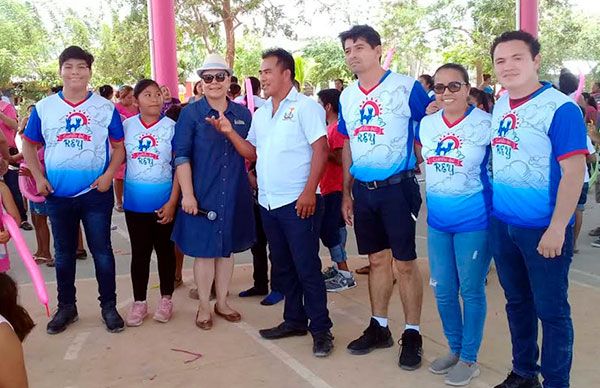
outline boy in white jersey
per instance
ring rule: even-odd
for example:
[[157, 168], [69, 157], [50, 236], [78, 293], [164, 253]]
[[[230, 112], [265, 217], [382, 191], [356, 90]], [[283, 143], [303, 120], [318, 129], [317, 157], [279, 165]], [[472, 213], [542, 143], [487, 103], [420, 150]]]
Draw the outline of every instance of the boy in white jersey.
[[[63, 91], [45, 98], [38, 102], [32, 112], [24, 133], [23, 155], [36, 182], [39, 193], [47, 197], [46, 201], [54, 238], [56, 272], [58, 295], [58, 309], [47, 326], [48, 334], [56, 334], [65, 330], [67, 326], [78, 319], [75, 294], [75, 265], [79, 223], [83, 222], [88, 243], [94, 259], [99, 289], [103, 321], [110, 332], [123, 331], [124, 323], [116, 309], [115, 263], [110, 238], [111, 217], [114, 200], [111, 183], [114, 175], [124, 158], [123, 131], [120, 116], [111, 102], [86, 90], [92, 71], [93, 56], [79, 47], [71, 46], [64, 50], [59, 57], [59, 71], [64, 84]], [[44, 144], [45, 174], [41, 168], [37, 153], [37, 144]], [[109, 157], [109, 140], [114, 150]]]
[[[499, 278], [507, 300], [506, 308], [512, 341], [513, 367], [507, 379], [495, 388], [527, 388], [540, 387], [537, 375], [541, 371], [544, 387], [568, 387], [572, 358], [573, 330], [568, 299], [568, 274], [573, 252], [573, 216], [582, 187], [585, 170], [586, 130], [580, 109], [569, 97], [554, 89], [547, 83], [540, 82], [537, 74], [540, 64], [540, 44], [534, 37], [524, 31], [512, 31], [500, 35], [493, 44], [491, 54], [497, 78], [507, 92], [495, 105], [492, 122], [493, 205], [491, 224], [492, 250]], [[539, 368], [538, 319], [543, 330], [541, 364]]]
[[351, 225], [355, 216], [355, 231], [360, 254], [368, 254], [370, 263], [369, 286], [373, 317], [363, 335], [348, 345], [350, 354], [365, 354], [375, 349], [393, 346], [392, 336], [387, 326], [388, 306], [393, 288], [392, 261], [399, 273], [399, 287], [404, 309], [406, 325], [402, 338], [402, 349], [399, 359], [399, 367], [412, 371], [421, 365], [422, 340], [419, 329], [423, 287], [420, 273], [416, 263], [415, 233], [416, 219], [421, 203], [419, 188], [414, 173], [416, 162], [414, 150], [414, 130], [417, 123], [425, 114], [425, 109], [430, 100], [422, 86], [417, 80], [382, 69], [380, 62], [382, 49], [380, 36], [371, 26], [355, 26], [340, 35], [348, 65], [359, 81], [349, 86], [341, 93], [338, 131], [350, 138], [344, 143], [343, 158], [344, 177], [342, 211], [346, 224]]

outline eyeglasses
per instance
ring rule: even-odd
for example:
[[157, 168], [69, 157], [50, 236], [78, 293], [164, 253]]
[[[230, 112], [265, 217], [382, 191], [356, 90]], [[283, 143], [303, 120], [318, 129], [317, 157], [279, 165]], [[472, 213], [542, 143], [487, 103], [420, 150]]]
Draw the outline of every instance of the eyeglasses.
[[219, 73], [212, 75], [214, 74], [204, 74], [200, 77], [204, 82], [208, 84], [213, 82], [213, 80], [215, 80], [220, 83], [225, 81], [226, 77], [227, 77], [227, 73], [223, 72], [219, 72]]
[[455, 81], [448, 83], [448, 85], [445, 85], [441, 83], [435, 84], [433, 88], [435, 94], [443, 94], [447, 88], [449, 91], [454, 93], [459, 91], [463, 85], [468, 85], [468, 83], [464, 82], [460, 82]]

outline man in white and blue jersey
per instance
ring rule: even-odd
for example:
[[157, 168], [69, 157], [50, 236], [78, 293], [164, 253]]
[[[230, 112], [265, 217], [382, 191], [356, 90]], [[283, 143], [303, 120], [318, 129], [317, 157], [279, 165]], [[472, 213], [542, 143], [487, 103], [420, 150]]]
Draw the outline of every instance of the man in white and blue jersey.
[[[115, 262], [110, 239], [111, 214], [114, 201], [112, 186], [113, 175], [124, 159], [123, 132], [120, 116], [111, 102], [88, 91], [87, 86], [92, 74], [93, 56], [79, 47], [71, 46], [64, 50], [59, 57], [59, 71], [64, 84], [63, 91], [45, 98], [38, 102], [33, 109], [24, 134], [23, 155], [35, 179], [39, 193], [45, 196], [54, 239], [58, 300], [58, 309], [47, 326], [48, 334], [56, 334], [65, 330], [69, 324], [78, 319], [75, 291], [76, 256], [79, 223], [83, 222], [87, 241], [94, 258], [103, 320], [110, 332], [123, 331], [124, 323], [116, 308]], [[36, 149], [39, 144], [44, 146], [45, 173], [41, 168]], [[109, 152], [109, 141], [113, 149], [112, 156]]]
[[354, 75], [359, 79], [341, 93], [338, 130], [347, 137], [343, 150], [344, 181], [342, 211], [347, 224], [352, 226], [353, 218], [359, 253], [368, 255], [370, 265], [369, 284], [372, 312], [370, 324], [361, 337], [349, 344], [348, 349], [351, 354], [365, 354], [375, 349], [394, 346], [388, 323], [388, 307], [393, 287], [392, 261], [399, 274], [399, 287], [404, 309], [406, 324], [402, 339], [402, 349], [399, 361], [400, 368], [412, 371], [421, 365], [422, 340], [419, 329], [423, 287], [421, 276], [416, 263], [415, 232], [416, 220], [421, 204], [419, 189], [414, 173], [416, 162], [414, 147], [415, 126], [425, 114], [425, 110], [430, 100], [420, 83], [412, 78], [384, 70], [380, 63], [382, 51], [380, 35], [370, 26], [358, 25], [340, 34], [347, 64]]
[[[494, 42], [491, 52], [496, 77], [507, 91], [495, 105], [492, 122], [493, 205], [491, 224], [492, 250], [499, 278], [507, 300], [506, 310], [511, 333], [513, 362], [511, 374], [496, 388], [522, 388], [541, 387], [537, 376], [540, 371], [544, 379], [543, 386], [549, 388], [568, 387], [573, 347], [573, 328], [568, 300], [568, 274], [573, 252], [573, 228], [574, 214], [584, 180], [586, 147], [586, 130], [581, 111], [574, 101], [537, 77], [540, 64], [540, 44], [534, 37], [524, 31], [511, 31], [500, 35]], [[537, 365], [540, 358], [538, 346], [538, 319], [543, 329], [541, 367]]]

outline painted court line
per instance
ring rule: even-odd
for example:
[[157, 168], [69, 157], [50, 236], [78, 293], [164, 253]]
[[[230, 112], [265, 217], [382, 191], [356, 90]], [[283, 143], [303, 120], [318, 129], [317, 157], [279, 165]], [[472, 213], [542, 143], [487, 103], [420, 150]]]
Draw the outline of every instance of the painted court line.
[[64, 360], [77, 360], [79, 353], [83, 346], [85, 342], [91, 333], [89, 332], [83, 332], [78, 334], [68, 348], [64, 357]]
[[270, 352], [274, 356], [286, 365], [306, 381], [313, 387], [318, 388], [333, 388], [333, 387], [316, 375], [314, 373], [301, 363], [274, 343], [270, 341], [262, 339], [255, 328], [244, 322], [240, 322], [235, 324], [256, 342]]

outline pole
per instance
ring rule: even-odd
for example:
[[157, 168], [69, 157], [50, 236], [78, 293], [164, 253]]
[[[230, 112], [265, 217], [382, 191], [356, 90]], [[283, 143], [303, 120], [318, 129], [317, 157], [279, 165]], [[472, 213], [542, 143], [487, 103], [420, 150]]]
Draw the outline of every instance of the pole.
[[161, 85], [166, 85], [170, 89], [172, 97], [178, 97], [179, 92], [178, 87], [177, 60], [175, 23], [174, 0], [149, 0], [149, 21], [151, 37], [151, 44], [152, 66], [154, 79]]
[[538, 0], [517, 0], [517, 29], [519, 29], [528, 32], [535, 37], [539, 36], [538, 35]]

